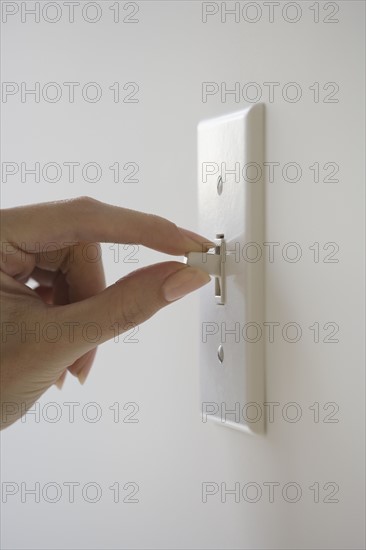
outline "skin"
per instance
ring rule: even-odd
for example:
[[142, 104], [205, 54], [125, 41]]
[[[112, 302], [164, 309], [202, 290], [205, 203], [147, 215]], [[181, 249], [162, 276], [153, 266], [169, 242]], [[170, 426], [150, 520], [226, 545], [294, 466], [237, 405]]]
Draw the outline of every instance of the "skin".
[[[106, 288], [102, 263], [98, 252], [100, 242], [140, 244], [172, 255], [182, 255], [191, 251], [205, 251], [213, 245], [208, 239], [178, 227], [164, 218], [106, 204], [87, 197], [1, 210], [1, 247], [0, 270], [1, 320], [1, 428], [8, 426], [20, 418], [51, 385], [55, 384], [61, 388], [68, 370], [83, 384], [91, 368], [98, 345], [145, 321], [163, 307], [207, 283], [211, 278], [201, 271], [174, 261], [165, 262], [138, 269]], [[95, 322], [100, 329], [97, 343], [86, 340], [83, 334], [83, 326]], [[33, 290], [25, 284], [31, 277], [40, 285]]]

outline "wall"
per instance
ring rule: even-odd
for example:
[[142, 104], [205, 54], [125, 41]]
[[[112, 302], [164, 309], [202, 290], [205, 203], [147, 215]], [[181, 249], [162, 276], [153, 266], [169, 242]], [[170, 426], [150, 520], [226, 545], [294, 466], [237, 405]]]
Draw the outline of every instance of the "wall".
[[[213, 95], [202, 101], [202, 82], [227, 83], [227, 88], [255, 81], [266, 105], [266, 160], [280, 163], [274, 182], [266, 181], [266, 242], [278, 242], [273, 263], [266, 258], [266, 320], [281, 323], [273, 343], [266, 337], [266, 400], [278, 404], [265, 436], [257, 438], [202, 422], [199, 413], [198, 294], [192, 295], [162, 311], [139, 329], [134, 342], [110, 342], [99, 348], [96, 363], [84, 388], [69, 376], [61, 393], [54, 387], [39, 401], [40, 420], [32, 415], [2, 433], [2, 481], [31, 485], [55, 482], [63, 489], [58, 503], [48, 502], [54, 493], [36, 503], [30, 494], [22, 504], [19, 492], [3, 504], [2, 546], [9, 549], [154, 548], [363, 549], [364, 487], [363, 249], [364, 147], [364, 2], [280, 4], [271, 23], [267, 3], [240, 3], [248, 20], [263, 12], [256, 24], [230, 16], [222, 23], [218, 12], [203, 23], [201, 2], [139, 2], [138, 24], [113, 23], [112, 2], [102, 2], [102, 20], [88, 24], [75, 7], [75, 23], [69, 23], [66, 5], [57, 3], [63, 15], [58, 23], [21, 21], [18, 12], [3, 24], [3, 82], [59, 82], [64, 93], [60, 101], [35, 103], [30, 96], [22, 103], [18, 93], [3, 103], [3, 163], [96, 162], [104, 169], [100, 182], [87, 182], [79, 170], [74, 183], [69, 181], [66, 168], [59, 183], [14, 176], [2, 184], [2, 207], [86, 195], [112, 203], [158, 214], [194, 230], [198, 227], [196, 196], [196, 126], [199, 120], [234, 111], [248, 104], [242, 97]], [[128, 251], [119, 246], [120, 262], [113, 261], [116, 250], [103, 245], [108, 284], [132, 269], [165, 258], [161, 253], [139, 249], [138, 264], [125, 263]], [[87, 103], [77, 90], [74, 104], [67, 101], [64, 82], [98, 82], [104, 91], [99, 103]], [[222, 504], [219, 492], [202, 503], [202, 483], [207, 481], [230, 488], [249, 483], [247, 498], [230, 496]], [[109, 88], [114, 82], [139, 84], [138, 103], [114, 103]], [[109, 165], [136, 161], [139, 166], [138, 183], [114, 182]], [[89, 402], [97, 402], [103, 415], [99, 422], [89, 423], [79, 411]], [[280, 331], [290, 321], [300, 326], [303, 334], [297, 343], [288, 343]], [[101, 499], [94, 504], [83, 499], [81, 489], [90, 481], [102, 489]], [[302, 252], [298, 262], [290, 262], [281, 253], [289, 242], [297, 242]], [[138, 423], [121, 422], [128, 412], [122, 405], [132, 402], [139, 405]], [[283, 166], [295, 161], [303, 170], [299, 182], [289, 182], [295, 172], [282, 176]], [[121, 502], [131, 491], [126, 482], [138, 483], [137, 503]], [[50, 402], [56, 402], [63, 415], [59, 422], [50, 423]], [[69, 422], [66, 402], [78, 402], [74, 423]], [[73, 503], [69, 502], [66, 482], [78, 482]], [[324, 181], [334, 167], [327, 162], [338, 164], [337, 183]], [[291, 103], [294, 87], [283, 88], [288, 82], [295, 82], [302, 97]], [[120, 483], [120, 502], [115, 504], [110, 486]], [[113, 403], [120, 403], [120, 421], [113, 422]], [[270, 502], [268, 482], [275, 482], [274, 502]], [[294, 18], [299, 5], [303, 14], [295, 24], [285, 20]], [[319, 183], [314, 181], [314, 162], [320, 165]], [[121, 3], [123, 18], [134, 9]], [[314, 244], [319, 242], [319, 262], [314, 260]], [[255, 503], [254, 495], [258, 483], [263, 495]], [[275, 82], [274, 97], [270, 99], [268, 82]], [[319, 343], [314, 342], [315, 324], [319, 322]], [[302, 493], [294, 503], [295, 486]], [[313, 21], [318, 4], [319, 23]], [[289, 421], [297, 411], [301, 419]], [[56, 17], [52, 7], [46, 17]], [[86, 498], [94, 498], [92, 486]], [[326, 17], [340, 22], [324, 23]], [[84, 415], [95, 412], [86, 406]], [[314, 494], [319, 486], [319, 503]]]

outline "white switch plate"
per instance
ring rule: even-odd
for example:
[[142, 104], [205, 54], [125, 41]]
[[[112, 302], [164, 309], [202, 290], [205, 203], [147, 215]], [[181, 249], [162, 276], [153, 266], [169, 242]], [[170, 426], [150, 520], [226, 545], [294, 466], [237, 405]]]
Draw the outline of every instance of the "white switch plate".
[[[200, 380], [201, 384], [201, 415], [203, 421], [213, 420], [224, 426], [235, 428], [248, 433], [263, 433], [265, 424], [264, 413], [264, 342], [263, 326], [264, 292], [263, 258], [253, 262], [257, 253], [263, 249], [264, 219], [263, 168], [264, 130], [264, 104], [256, 104], [238, 112], [201, 122], [198, 127], [198, 164], [199, 218], [200, 232], [213, 241], [219, 233], [224, 235], [227, 251], [225, 270], [226, 288], [224, 305], [217, 304], [214, 293], [214, 278], [201, 292]], [[223, 363], [219, 361], [218, 350], [221, 343], [224, 354]], [[218, 192], [218, 176], [222, 176], [222, 193]]]

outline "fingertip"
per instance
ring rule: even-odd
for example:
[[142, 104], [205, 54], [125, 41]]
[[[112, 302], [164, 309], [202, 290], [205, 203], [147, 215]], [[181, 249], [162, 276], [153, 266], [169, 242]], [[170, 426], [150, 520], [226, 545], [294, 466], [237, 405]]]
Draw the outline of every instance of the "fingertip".
[[166, 279], [162, 287], [163, 294], [166, 301], [169, 302], [175, 301], [200, 288], [210, 282], [211, 278], [209, 274], [199, 269], [190, 267], [185, 268], [177, 271]]
[[211, 248], [215, 246], [215, 244], [207, 238], [203, 236], [191, 231], [184, 228], [178, 227], [179, 230], [185, 239], [187, 244], [190, 248], [185, 252], [194, 251], [200, 251], [205, 252]]
[[61, 391], [64, 384], [66, 378], [67, 370], [65, 370], [55, 383], [55, 386]]

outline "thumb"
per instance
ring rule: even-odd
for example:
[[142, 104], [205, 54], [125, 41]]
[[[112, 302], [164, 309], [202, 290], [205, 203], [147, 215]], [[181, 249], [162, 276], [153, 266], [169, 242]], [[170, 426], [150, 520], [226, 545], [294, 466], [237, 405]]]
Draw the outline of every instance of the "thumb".
[[68, 336], [67, 348], [71, 354], [70, 359], [74, 360], [102, 343], [127, 331], [148, 319], [163, 307], [208, 283], [211, 279], [208, 274], [198, 269], [190, 267], [178, 262], [162, 262], [134, 271], [96, 295], [81, 301], [68, 305], [55, 308], [60, 326], [73, 327], [72, 335], [70, 330], [64, 332], [64, 342]]

